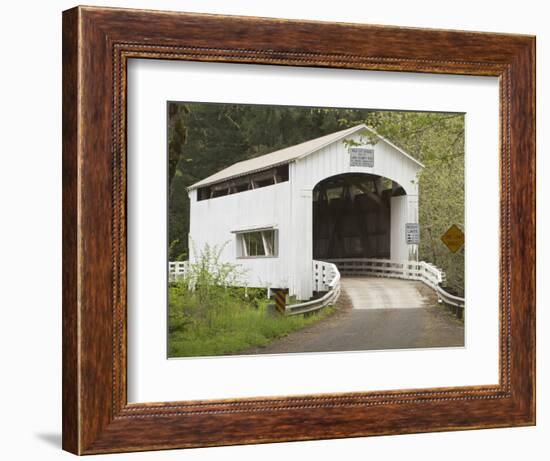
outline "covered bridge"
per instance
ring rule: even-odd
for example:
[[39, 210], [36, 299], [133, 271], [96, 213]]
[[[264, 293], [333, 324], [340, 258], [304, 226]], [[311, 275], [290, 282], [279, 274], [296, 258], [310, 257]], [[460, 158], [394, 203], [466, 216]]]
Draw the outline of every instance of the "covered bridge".
[[188, 190], [190, 201], [190, 247], [201, 249], [206, 244], [223, 246], [222, 260], [240, 264], [247, 269], [247, 284], [252, 287], [285, 288], [299, 300], [309, 300], [318, 288], [316, 284], [316, 261], [343, 261], [357, 258], [399, 261], [416, 261], [418, 257], [418, 175], [424, 166], [407, 153], [363, 124], [320, 137], [255, 158], [236, 163], [190, 186]]

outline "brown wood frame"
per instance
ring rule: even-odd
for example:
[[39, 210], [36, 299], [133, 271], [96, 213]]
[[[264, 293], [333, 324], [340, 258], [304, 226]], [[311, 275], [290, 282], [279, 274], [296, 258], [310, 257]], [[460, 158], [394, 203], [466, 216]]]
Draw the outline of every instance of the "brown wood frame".
[[[530, 425], [535, 424], [535, 38], [531, 36], [403, 28], [379, 26], [86, 7], [79, 7], [63, 12], [63, 449], [81, 454], [299, 440]], [[244, 399], [128, 404], [126, 398], [126, 225], [125, 221], [126, 63], [131, 58], [183, 60], [498, 76], [500, 80], [501, 231], [500, 236], [500, 380], [499, 385]]]

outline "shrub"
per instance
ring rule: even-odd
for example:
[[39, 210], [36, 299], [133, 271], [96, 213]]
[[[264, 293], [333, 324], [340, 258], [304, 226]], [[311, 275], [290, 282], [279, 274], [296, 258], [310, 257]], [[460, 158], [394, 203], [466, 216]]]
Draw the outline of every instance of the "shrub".
[[266, 289], [246, 287], [243, 280], [245, 272], [241, 266], [221, 261], [222, 247], [207, 245], [189, 266], [185, 276], [170, 284], [168, 291], [169, 319], [169, 357], [182, 357], [233, 354], [251, 347], [264, 345], [276, 338], [303, 327], [330, 313], [330, 309], [309, 317], [298, 316], [288, 317], [267, 315], [265, 307], [267, 302]]

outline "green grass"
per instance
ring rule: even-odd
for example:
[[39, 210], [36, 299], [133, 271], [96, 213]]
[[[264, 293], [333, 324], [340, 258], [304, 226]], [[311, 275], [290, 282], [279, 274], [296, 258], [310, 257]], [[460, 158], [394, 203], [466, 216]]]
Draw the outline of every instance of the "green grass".
[[226, 355], [235, 354], [250, 348], [266, 345], [275, 339], [302, 328], [332, 313], [332, 307], [326, 308], [317, 313], [306, 316], [299, 315], [290, 317], [268, 313], [266, 307], [268, 302], [265, 289], [253, 289], [235, 288], [243, 285], [245, 270], [242, 266], [222, 261], [221, 256], [224, 246], [206, 244], [199, 253], [193, 246], [193, 262], [189, 263], [185, 277], [168, 286], [168, 357], [188, 357]]
[[319, 312], [306, 316], [300, 315], [288, 317], [280, 315], [270, 315], [266, 310], [267, 301], [265, 290], [249, 289], [246, 296], [243, 289], [217, 286], [199, 287], [191, 292], [183, 281], [169, 286], [169, 324], [168, 353], [169, 357], [188, 357], [226, 355], [235, 354], [253, 347], [263, 346], [278, 338], [300, 329], [333, 313], [333, 307], [327, 307]]

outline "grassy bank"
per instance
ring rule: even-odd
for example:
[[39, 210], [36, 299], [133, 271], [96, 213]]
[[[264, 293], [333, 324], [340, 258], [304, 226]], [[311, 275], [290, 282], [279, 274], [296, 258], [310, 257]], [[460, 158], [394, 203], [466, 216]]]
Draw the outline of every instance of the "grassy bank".
[[243, 289], [216, 287], [210, 287], [208, 295], [209, 300], [208, 305], [203, 304], [200, 293], [189, 291], [184, 284], [179, 283], [169, 287], [169, 331], [168, 348], [170, 357], [182, 357], [224, 355], [234, 354], [252, 347], [264, 346], [277, 338], [282, 337], [293, 331], [298, 330], [332, 313], [333, 309], [329, 307], [318, 313], [305, 317], [300, 315], [289, 317], [267, 314], [266, 306], [265, 290], [249, 290], [246, 297]]

